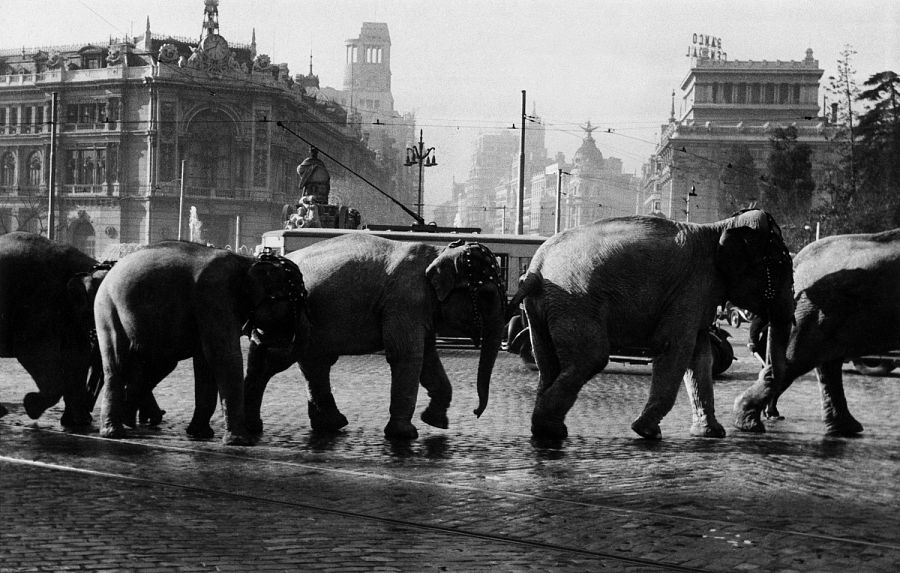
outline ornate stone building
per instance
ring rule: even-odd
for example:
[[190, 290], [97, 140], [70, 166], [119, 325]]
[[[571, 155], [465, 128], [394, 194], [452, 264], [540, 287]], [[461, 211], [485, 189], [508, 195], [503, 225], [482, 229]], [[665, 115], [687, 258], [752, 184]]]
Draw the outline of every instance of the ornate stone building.
[[[187, 234], [189, 209], [193, 206], [202, 225], [202, 240], [221, 246], [255, 246], [261, 233], [281, 227], [285, 204], [295, 204], [299, 197], [297, 167], [313, 145], [322, 151], [331, 174], [332, 201], [352, 205], [362, 212], [363, 222], [404, 222], [409, 219], [399, 208], [370, 188], [356, 173], [391, 193], [402, 169], [401, 160], [383, 157], [367, 147], [358, 122], [351, 122], [342, 106], [306, 93], [313, 74], [299, 82], [292, 79], [285, 64], [274, 65], [266, 54], [258, 54], [254, 35], [250, 44], [230, 43], [218, 33], [218, 0], [205, 0], [201, 40], [152, 33], [149, 21], [142, 37], [68, 46], [0, 50], [0, 233], [19, 229], [47, 233], [49, 185], [54, 179], [55, 237], [99, 257], [106, 248], [120, 243], [146, 243]], [[51, 101], [56, 98], [58, 114], [55, 126], [51, 124]], [[303, 137], [302, 141], [279, 126], [278, 122]]]
[[655, 152], [643, 170], [641, 211], [680, 220], [707, 222], [721, 219], [759, 198], [767, 184], [764, 179], [772, 135], [778, 127], [795, 126], [799, 141], [812, 147], [813, 176], [819, 186], [826, 180], [832, 158], [834, 130], [819, 112], [819, 81], [823, 73], [810, 48], [801, 61], [732, 61], [700, 55], [692, 60], [692, 66], [681, 85], [682, 97], [681, 112], [676, 116], [674, 95], [668, 123], [661, 126], [660, 139]]

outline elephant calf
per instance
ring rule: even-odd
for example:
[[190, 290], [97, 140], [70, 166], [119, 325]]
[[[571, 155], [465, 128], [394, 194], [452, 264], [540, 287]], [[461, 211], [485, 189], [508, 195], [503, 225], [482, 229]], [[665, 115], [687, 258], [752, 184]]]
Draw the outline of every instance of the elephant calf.
[[735, 426], [741, 430], [763, 432], [760, 414], [763, 407], [775, 401], [796, 378], [815, 368], [822, 395], [823, 416], [827, 433], [833, 435], [853, 435], [862, 431], [862, 426], [850, 413], [843, 390], [842, 365], [846, 359], [900, 349], [900, 228], [876, 234], [858, 234], [827, 237], [806, 246], [794, 259], [795, 294], [796, 306], [786, 353], [786, 366], [781, 376], [767, 368], [763, 369], [757, 382], [736, 399], [734, 406]]
[[132, 401], [138, 400], [171, 372], [180, 360], [193, 358], [195, 381], [195, 411], [187, 433], [194, 437], [211, 437], [210, 419], [215, 409], [217, 392], [221, 397], [226, 420], [225, 444], [249, 444], [244, 421], [243, 362], [240, 340], [242, 332], [253, 330], [257, 338], [275, 344], [290, 344], [298, 332], [305, 298], [302, 276], [291, 261], [265, 253], [258, 260], [226, 251], [186, 242], [165, 241], [128, 255], [111, 269], [98, 290], [94, 307], [98, 340], [106, 380], [101, 401], [101, 436], [113, 438], [124, 437], [123, 423], [126, 417], [126, 389]]
[[309, 293], [309, 335], [287, 352], [251, 342], [246, 381], [247, 418], [250, 431], [261, 433], [260, 407], [268, 379], [297, 362], [308, 384], [310, 421], [313, 429], [335, 431], [348, 423], [337, 407], [331, 391], [330, 369], [340, 356], [364, 354], [383, 350], [391, 369], [390, 419], [383, 432], [388, 438], [413, 439], [419, 434], [411, 421], [415, 409], [419, 382], [427, 389], [431, 402], [421, 415], [422, 421], [440, 428], [448, 427], [447, 410], [451, 401], [451, 386], [435, 347], [436, 330], [447, 325], [471, 337], [481, 348], [477, 379], [479, 402], [476, 416], [486, 408], [491, 374], [504, 331], [505, 297], [494, 255], [481, 244], [456, 242], [443, 249], [421, 243], [398, 242], [356, 231], [311, 245], [286, 256], [301, 268]]
[[[541, 376], [531, 424], [533, 436], [560, 440], [568, 434], [564, 420], [584, 384], [607, 365], [611, 347], [648, 347], [653, 355], [651, 390], [644, 410], [631, 426], [643, 438], [660, 439], [659, 421], [672, 409], [682, 377], [693, 407], [692, 436], [723, 437], [726, 432], [715, 418], [708, 327], [715, 317], [716, 306], [727, 301], [768, 317], [776, 334], [788, 332], [793, 306], [791, 295], [791, 261], [776, 223], [766, 212], [751, 210], [719, 222], [702, 225], [676, 222], [654, 217], [628, 217], [604, 220], [564, 231], [551, 238], [538, 249], [511, 305], [524, 298], [534, 354]], [[783, 365], [784, 344], [770, 343], [770, 350], [781, 357], [775, 364]]]

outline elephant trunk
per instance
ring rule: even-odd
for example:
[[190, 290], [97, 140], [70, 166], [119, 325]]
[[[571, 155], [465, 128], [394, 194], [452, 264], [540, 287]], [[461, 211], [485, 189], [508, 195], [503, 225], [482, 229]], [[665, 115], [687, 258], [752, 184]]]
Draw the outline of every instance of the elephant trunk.
[[481, 347], [477, 375], [477, 389], [479, 400], [478, 408], [473, 411], [478, 418], [486, 408], [489, 396], [490, 382], [493, 368], [500, 349], [505, 325], [503, 321], [502, 311], [496, 310], [489, 314], [485, 312], [485, 317], [492, 317], [484, 322], [481, 334]]

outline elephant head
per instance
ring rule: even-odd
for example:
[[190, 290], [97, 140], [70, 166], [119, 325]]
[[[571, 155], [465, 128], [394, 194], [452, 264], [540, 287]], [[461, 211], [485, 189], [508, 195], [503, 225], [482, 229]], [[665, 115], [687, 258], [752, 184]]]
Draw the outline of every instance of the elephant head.
[[735, 215], [731, 225], [721, 233], [716, 260], [717, 269], [725, 276], [726, 289], [725, 298], [738, 306], [760, 315], [769, 322], [769, 342], [767, 346], [767, 362], [773, 369], [776, 379], [780, 379], [785, 367], [785, 355], [794, 313], [792, 261], [776, 222], [768, 213], [758, 210], [750, 210]]
[[243, 331], [250, 335], [257, 344], [284, 347], [292, 345], [299, 338], [305, 340], [305, 332], [307, 323], [304, 319], [307, 294], [301, 271], [294, 262], [273, 253], [271, 249], [265, 248], [248, 270], [243, 286], [245, 294], [250, 305], [249, 317]]
[[480, 417], [487, 405], [492, 370], [499, 350], [504, 329], [506, 298], [500, 278], [500, 273], [496, 258], [488, 248], [478, 243], [455, 241], [442, 251], [426, 270], [426, 276], [433, 287], [439, 304], [439, 320], [448, 326], [465, 332], [481, 350], [477, 375], [478, 407], [474, 412]]

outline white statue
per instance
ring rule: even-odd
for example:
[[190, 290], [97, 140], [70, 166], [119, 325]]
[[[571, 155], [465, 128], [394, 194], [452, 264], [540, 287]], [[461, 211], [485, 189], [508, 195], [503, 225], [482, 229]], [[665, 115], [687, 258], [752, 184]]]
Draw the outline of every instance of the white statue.
[[197, 210], [195, 206], [190, 207], [189, 227], [190, 231], [189, 238], [190, 242], [202, 242], [202, 229], [203, 223], [198, 219]]

